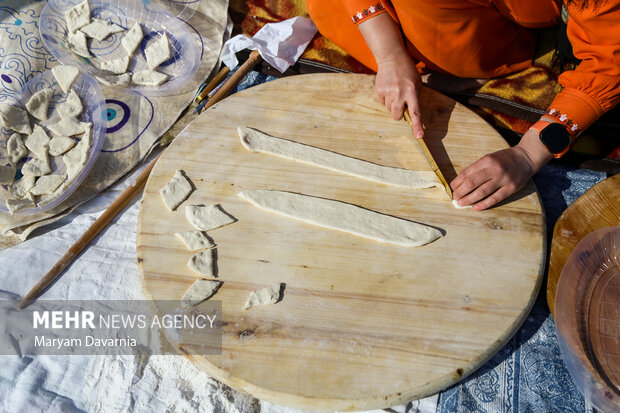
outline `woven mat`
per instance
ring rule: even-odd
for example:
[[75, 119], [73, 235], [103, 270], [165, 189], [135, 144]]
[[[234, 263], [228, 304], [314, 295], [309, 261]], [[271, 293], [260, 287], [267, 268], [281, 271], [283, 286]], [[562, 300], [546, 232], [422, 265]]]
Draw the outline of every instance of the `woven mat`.
[[[163, 97], [151, 97], [124, 94], [114, 89], [101, 85], [108, 109], [105, 139], [101, 154], [89, 175], [76, 191], [62, 204], [47, 212], [26, 216], [12, 216], [0, 212], [0, 250], [22, 242], [36, 228], [56, 221], [68, 213], [76, 206], [91, 198], [108, 187], [131, 170], [150, 153], [159, 138], [179, 117], [187, 106], [192, 102], [196, 88], [212, 71], [217, 62], [227, 24], [227, 0], [162, 0], [158, 2], [184, 21], [195, 34], [195, 41], [200, 44], [201, 62], [192, 87], [187, 93]], [[0, 9], [0, 75], [1, 79], [0, 102], [11, 99], [29, 79], [59, 64], [44, 47], [39, 34], [38, 21], [45, 1], [4, 0]]]

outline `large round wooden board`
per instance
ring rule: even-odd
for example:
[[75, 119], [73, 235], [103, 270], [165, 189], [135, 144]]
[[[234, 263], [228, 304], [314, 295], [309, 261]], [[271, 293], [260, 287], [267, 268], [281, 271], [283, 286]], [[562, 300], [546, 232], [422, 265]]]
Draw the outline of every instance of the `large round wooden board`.
[[600, 228], [620, 225], [620, 173], [596, 184], [581, 196], [564, 211], [555, 224], [550, 254], [546, 293], [548, 306], [552, 315], [554, 315], [555, 298], [558, 282], [565, 263], [575, 247], [583, 237]]
[[[421, 170], [431, 168], [411, 138], [411, 130], [404, 121], [394, 121], [375, 97], [373, 76], [328, 74], [289, 77], [245, 90], [215, 105], [186, 128], [157, 163], [146, 186], [138, 225], [137, 252], [145, 293], [154, 299], [179, 299], [198, 276], [185, 266], [191, 254], [175, 237], [174, 232], [192, 229], [185, 217], [184, 205], [218, 203], [239, 221], [210, 233], [217, 244], [217, 266], [224, 285], [213, 299], [222, 300], [224, 325], [222, 356], [192, 356], [193, 362], [213, 377], [266, 401], [302, 408], [329, 410], [364, 410], [395, 405], [440, 391], [471, 373], [506, 343], [528, 314], [540, 286], [544, 257], [544, 221], [539, 200], [532, 183], [505, 204], [484, 212], [455, 209], [441, 189], [409, 190], [375, 183], [269, 155], [248, 152], [239, 142], [237, 126], [254, 127], [271, 134], [385, 165]], [[259, 210], [236, 196], [238, 192], [251, 189], [278, 189], [334, 199], [441, 228], [446, 236], [422, 248], [402, 248], [320, 228]], [[425, 139], [447, 179], [486, 153], [508, 147], [501, 137], [478, 116], [454, 101], [426, 88], [421, 95], [427, 127]], [[161, 201], [159, 191], [179, 168], [185, 171], [197, 188], [181, 208], [170, 213]], [[245, 311], [241, 309], [251, 291], [280, 282], [287, 283], [282, 302]]]

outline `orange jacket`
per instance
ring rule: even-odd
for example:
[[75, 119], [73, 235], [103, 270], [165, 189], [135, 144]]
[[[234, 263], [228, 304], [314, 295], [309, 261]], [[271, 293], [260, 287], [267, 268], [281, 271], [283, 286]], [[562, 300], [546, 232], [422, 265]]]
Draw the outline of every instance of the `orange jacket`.
[[[559, 22], [560, 6], [552, 0], [378, 0], [307, 0], [308, 11], [321, 32], [371, 69], [376, 70], [376, 61], [355, 25], [382, 13], [389, 13], [399, 24], [407, 40], [407, 48], [421, 71], [436, 71], [461, 77], [483, 78], [501, 76], [521, 70], [531, 65], [535, 49], [535, 34], [530, 28], [550, 26]], [[552, 102], [546, 114], [563, 122], [576, 136], [620, 101], [620, 0], [606, 0], [594, 10], [580, 10], [574, 6], [568, 6], [569, 17], [567, 31], [575, 56], [582, 61], [575, 70], [564, 72], [559, 79], [563, 89]]]

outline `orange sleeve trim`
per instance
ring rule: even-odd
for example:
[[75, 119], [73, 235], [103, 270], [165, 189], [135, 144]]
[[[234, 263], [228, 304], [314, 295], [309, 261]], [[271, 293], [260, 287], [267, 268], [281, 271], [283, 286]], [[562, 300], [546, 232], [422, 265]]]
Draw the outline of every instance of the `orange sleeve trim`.
[[376, 4], [364, 9], [359, 11], [351, 17], [355, 25], [356, 25], [370, 18], [382, 13], [387, 12], [384, 6], [378, 1]]
[[551, 117], [564, 124], [573, 135], [577, 137], [601, 116], [603, 115], [604, 111], [602, 107], [588, 95], [575, 89], [567, 88], [557, 95], [549, 107], [545, 115]]

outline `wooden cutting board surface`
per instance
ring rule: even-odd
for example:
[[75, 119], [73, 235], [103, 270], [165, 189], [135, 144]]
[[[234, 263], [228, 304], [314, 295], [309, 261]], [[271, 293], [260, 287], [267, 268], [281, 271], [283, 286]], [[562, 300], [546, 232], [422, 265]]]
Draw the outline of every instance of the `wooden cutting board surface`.
[[[191, 357], [195, 364], [218, 380], [266, 401], [308, 409], [363, 410], [396, 405], [438, 392], [473, 372], [505, 344], [526, 318], [539, 289], [544, 261], [544, 219], [539, 199], [531, 182], [509, 202], [485, 212], [455, 209], [440, 189], [410, 190], [378, 184], [269, 155], [248, 152], [239, 142], [237, 126], [253, 127], [270, 134], [385, 165], [414, 169], [431, 169], [411, 137], [411, 131], [404, 121], [393, 121], [374, 95], [374, 76], [324, 74], [289, 77], [254, 87], [229, 97], [201, 115], [178, 136], [154, 168], [146, 187], [138, 224], [137, 251], [145, 295], [154, 299], [179, 299], [198, 276], [185, 266], [191, 254], [174, 236], [175, 232], [193, 229], [184, 216], [186, 204], [219, 204], [239, 221], [209, 233], [217, 244], [217, 267], [223, 286], [213, 298], [223, 302], [223, 355]], [[351, 203], [373, 210], [441, 228], [446, 236], [422, 248], [402, 248], [320, 228], [259, 210], [236, 196], [238, 192], [251, 189], [270, 189], [292, 191]], [[421, 95], [428, 145], [449, 182], [462, 169], [486, 153], [508, 147], [502, 138], [476, 114], [444, 96], [425, 88]], [[176, 212], [167, 211], [158, 192], [171, 178], [177, 169], [183, 169], [198, 188]], [[282, 302], [245, 311], [241, 309], [251, 291], [280, 282], [287, 283]]]
[[559, 279], [564, 266], [568, 258], [581, 239], [595, 230], [606, 227], [620, 225], [620, 173], [596, 184], [581, 196], [565, 210], [555, 224], [550, 256], [547, 283], [547, 301], [551, 314], [554, 315], [555, 295]]

